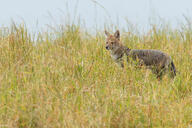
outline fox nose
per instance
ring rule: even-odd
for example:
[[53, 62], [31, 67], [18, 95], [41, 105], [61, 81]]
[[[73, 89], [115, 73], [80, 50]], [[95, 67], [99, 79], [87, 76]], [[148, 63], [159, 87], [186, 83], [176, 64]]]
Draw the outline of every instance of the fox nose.
[[106, 46], [106, 49], [109, 50], [109, 46]]

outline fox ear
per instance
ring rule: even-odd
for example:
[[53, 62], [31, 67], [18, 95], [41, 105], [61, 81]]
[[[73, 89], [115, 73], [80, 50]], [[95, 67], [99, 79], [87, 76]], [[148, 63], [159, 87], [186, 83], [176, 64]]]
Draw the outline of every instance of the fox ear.
[[118, 39], [120, 39], [120, 33], [118, 29], [114, 34], [114, 36]]
[[111, 34], [105, 30], [105, 35], [108, 36]]

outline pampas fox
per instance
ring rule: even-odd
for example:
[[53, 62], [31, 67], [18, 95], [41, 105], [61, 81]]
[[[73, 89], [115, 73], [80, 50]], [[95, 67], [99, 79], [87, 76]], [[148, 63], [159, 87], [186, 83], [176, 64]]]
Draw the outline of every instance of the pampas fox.
[[167, 71], [169, 70], [174, 78], [175, 75], [176, 77], [176, 69], [174, 64], [170, 56], [167, 54], [163, 52], [158, 50], [146, 49], [141, 50], [137, 49], [131, 49], [123, 45], [120, 40], [120, 33], [118, 29], [112, 36], [109, 32], [105, 31], [106, 37], [107, 35], [106, 44], [106, 49], [110, 51], [111, 52], [111, 56], [115, 62], [121, 66], [122, 68], [124, 67], [123, 60], [123, 56], [125, 55], [127, 56], [127, 60], [128, 62], [132, 61], [136, 61], [139, 66], [143, 66], [143, 65], [151, 69], [154, 74], [156, 74], [157, 78], [160, 79], [161, 79], [163, 74]]

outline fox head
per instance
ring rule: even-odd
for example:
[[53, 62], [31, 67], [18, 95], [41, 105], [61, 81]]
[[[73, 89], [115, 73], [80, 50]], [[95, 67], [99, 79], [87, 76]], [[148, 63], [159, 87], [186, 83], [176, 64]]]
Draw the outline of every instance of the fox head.
[[106, 40], [106, 49], [109, 50], [113, 50], [118, 47], [121, 46], [120, 39], [120, 33], [118, 29], [112, 36], [109, 32], [108, 33], [105, 29], [105, 33], [107, 37]]

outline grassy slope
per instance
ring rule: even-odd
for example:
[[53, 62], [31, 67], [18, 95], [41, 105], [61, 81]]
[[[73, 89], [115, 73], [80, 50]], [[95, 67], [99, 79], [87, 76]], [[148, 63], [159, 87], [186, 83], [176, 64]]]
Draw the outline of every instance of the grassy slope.
[[64, 27], [64, 29], [59, 29], [53, 33], [40, 33], [36, 42], [32, 41], [30, 35], [27, 31], [24, 26], [13, 25], [7, 30], [1, 29], [0, 34], [0, 102], [0, 126], [11, 127], [35, 127], [108, 127], [178, 127], [183, 128], [192, 126], [192, 89], [191, 87], [192, 77], [191, 73], [192, 69], [192, 62], [191, 55], [192, 44], [191, 29], [185, 28], [181, 33], [175, 30], [165, 28], [159, 29], [155, 27], [147, 34], [142, 36], [136, 35], [131, 32], [122, 34], [122, 41], [131, 48], [148, 49], [159, 49], [171, 55], [179, 72], [176, 78], [172, 80], [166, 75], [160, 83], [151, 72], [145, 69], [137, 69], [127, 64], [125, 69], [121, 69], [114, 63], [110, 57], [109, 52], [105, 50], [105, 38], [103, 34], [98, 34], [96, 37], [90, 36], [81, 30], [78, 26]]

